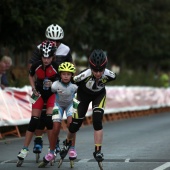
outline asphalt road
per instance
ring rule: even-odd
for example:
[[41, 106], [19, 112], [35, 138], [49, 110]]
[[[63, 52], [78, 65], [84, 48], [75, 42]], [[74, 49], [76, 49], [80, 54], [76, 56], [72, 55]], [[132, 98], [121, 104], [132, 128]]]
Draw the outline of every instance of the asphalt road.
[[[104, 123], [104, 138], [102, 150], [104, 154], [103, 169], [106, 170], [170, 170], [170, 113], [162, 113], [158, 114], [149, 116], [116, 121]], [[23, 163], [22, 167], [16, 167], [17, 158], [17, 154], [21, 148], [23, 144], [24, 138], [7, 137], [5, 140], [0, 140], [0, 170], [12, 170], [21, 169], [26, 170], [31, 169], [33, 170], [38, 168], [38, 164], [35, 160], [35, 155], [32, 151], [33, 146], [33, 142], [31, 143], [30, 147], [30, 152]], [[99, 170], [98, 166], [94, 159], [92, 154], [94, 150], [93, 137], [93, 130], [92, 126], [86, 126], [81, 128], [77, 134], [77, 138], [76, 147], [78, 155], [76, 162], [75, 160], [74, 170]], [[46, 133], [43, 138], [44, 140], [44, 144], [43, 151], [41, 155], [40, 160], [42, 160], [42, 157], [47, 153], [48, 147], [48, 142]], [[60, 168], [62, 170], [71, 169], [70, 166], [68, 156], [65, 160]], [[55, 170], [58, 169], [57, 162], [52, 166], [48, 165], [45, 169]], [[60, 140], [63, 141], [66, 136], [66, 132], [61, 130], [60, 136]], [[59, 157], [58, 155], [57, 160], [58, 162]]]

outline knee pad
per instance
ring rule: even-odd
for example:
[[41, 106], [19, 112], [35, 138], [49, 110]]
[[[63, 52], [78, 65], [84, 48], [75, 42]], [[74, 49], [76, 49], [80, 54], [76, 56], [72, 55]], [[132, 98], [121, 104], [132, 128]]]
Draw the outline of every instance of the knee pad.
[[81, 126], [84, 119], [85, 118], [78, 119], [72, 118], [72, 121], [69, 127], [69, 131], [72, 133], [76, 133], [79, 129]]
[[45, 126], [45, 122], [41, 119], [39, 119], [39, 122], [36, 128], [38, 130], [44, 130]]
[[28, 129], [27, 130], [31, 132], [35, 132], [36, 129], [39, 123], [39, 117], [33, 116], [32, 116], [30, 121], [29, 124]]
[[102, 122], [104, 111], [104, 109], [96, 107], [96, 108], [93, 109], [93, 126], [94, 130], [98, 131], [99, 130], [103, 129]]
[[48, 130], [52, 130], [53, 127], [52, 114], [46, 114], [46, 127]]
[[45, 125], [46, 113], [45, 112], [41, 112], [41, 115], [39, 119], [39, 123], [37, 127], [38, 130], [45, 130], [43, 129], [47, 126]]

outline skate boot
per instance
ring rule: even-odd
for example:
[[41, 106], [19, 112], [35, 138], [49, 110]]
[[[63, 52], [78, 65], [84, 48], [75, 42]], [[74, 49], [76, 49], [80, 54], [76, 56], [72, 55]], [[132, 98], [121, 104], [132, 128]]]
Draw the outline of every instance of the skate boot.
[[38, 163], [40, 156], [40, 154], [42, 150], [43, 145], [43, 141], [41, 137], [36, 137], [34, 141], [34, 144], [33, 153], [37, 154], [36, 155], [36, 163]]
[[17, 165], [15, 166], [20, 167], [21, 166], [23, 162], [25, 157], [27, 156], [29, 152], [28, 149], [24, 148], [22, 149], [21, 150], [17, 156], [18, 158]]
[[55, 158], [54, 154], [50, 153], [49, 153], [46, 155], [45, 156], [43, 159], [43, 162], [40, 163], [38, 167], [39, 168], [43, 168], [44, 167], [50, 162], [54, 159], [55, 159]]
[[100, 170], [104, 170], [103, 169], [102, 161], [104, 160], [104, 156], [102, 152], [101, 154], [101, 151], [95, 151], [93, 154], [94, 157], [98, 163]]
[[74, 148], [70, 148], [69, 151], [70, 167], [73, 168], [74, 166], [74, 161], [77, 157], [77, 154], [75, 149]]
[[34, 144], [33, 153], [41, 153], [43, 145], [43, 141], [41, 137], [36, 137], [34, 141]]
[[60, 155], [61, 159], [60, 158], [58, 165], [58, 169], [62, 164], [63, 160], [66, 156], [68, 152], [70, 147], [71, 147], [72, 143], [71, 141], [67, 142], [67, 139], [63, 141], [63, 146], [60, 151]]
[[[54, 153], [51, 154], [54, 154], [54, 159], [53, 159], [50, 161], [50, 165], [53, 166], [55, 162], [55, 159], [57, 155], [55, 151], [54, 149]], [[48, 153], [52, 153], [50, 151], [50, 146], [48, 149]]]
[[58, 153], [60, 152], [59, 141], [61, 140], [57, 140], [55, 151], [56, 156], [57, 154]]

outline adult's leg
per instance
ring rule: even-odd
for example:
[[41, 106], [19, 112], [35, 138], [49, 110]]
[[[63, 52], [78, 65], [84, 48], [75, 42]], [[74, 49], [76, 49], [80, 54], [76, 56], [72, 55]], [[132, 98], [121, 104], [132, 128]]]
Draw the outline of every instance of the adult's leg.
[[37, 137], [41, 137], [41, 139], [44, 132], [45, 126], [46, 112], [46, 104], [44, 104], [40, 117], [39, 123], [36, 130], [35, 131], [35, 136]]
[[52, 115], [55, 99], [55, 94], [53, 94], [48, 98], [47, 103], [46, 118], [46, 123], [47, 131], [49, 142], [50, 143], [52, 138], [53, 132], [53, 126]]
[[[43, 104], [43, 99], [40, 97], [32, 106], [32, 114], [28, 127], [28, 131], [27, 129], [25, 138], [24, 142], [24, 145], [21, 150], [17, 156], [20, 159], [18, 160], [23, 160], [27, 155], [29, 151], [28, 152], [28, 147], [32, 139], [34, 133], [39, 122], [39, 119]], [[18, 161], [17, 166], [21, 166], [21, 164], [23, 163], [19, 162]]]
[[24, 146], [27, 147], [28, 147], [31, 141], [34, 134], [34, 132], [36, 128], [36, 126], [37, 126], [39, 122], [39, 118], [41, 111], [42, 110], [37, 109], [33, 109], [32, 112], [32, 116], [29, 124], [28, 131], [27, 129], [26, 134], [24, 142]]
[[35, 153], [41, 153], [41, 151], [43, 147], [43, 135], [45, 127], [46, 111], [46, 104], [43, 108], [43, 109], [40, 116], [39, 123], [37, 127], [37, 129], [36, 129], [34, 134], [35, 134], [34, 144], [33, 151]]

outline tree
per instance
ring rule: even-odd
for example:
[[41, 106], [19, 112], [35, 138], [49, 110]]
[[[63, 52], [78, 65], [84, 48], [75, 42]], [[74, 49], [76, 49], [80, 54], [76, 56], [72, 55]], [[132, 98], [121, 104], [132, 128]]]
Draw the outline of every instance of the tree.
[[47, 26], [53, 23], [56, 23], [63, 27], [65, 34], [64, 42], [70, 46], [72, 51], [74, 51], [80, 55], [84, 55], [88, 56], [94, 48], [100, 48], [107, 52], [110, 63], [115, 63], [121, 66], [124, 66], [132, 68], [154, 68], [161, 63], [166, 65], [170, 63], [169, 59], [170, 55], [170, 51], [169, 46], [170, 42], [170, 1], [168, 0], [118, 0], [106, 0], [108, 1], [100, 0], [76, 0], [72, 1], [66, 0], [28, 0], [23, 1], [15, 0], [1, 0], [0, 5], [1, 14], [0, 15], [0, 32], [1, 40], [0, 45], [14, 47], [16, 52], [23, 50], [29, 49], [44, 39], [44, 33]]
[[65, 3], [61, 3], [66, 1], [63, 0], [62, 2], [53, 0], [48, 1], [44, 0], [27, 0], [23, 1], [17, 0], [1, 0], [0, 5], [0, 9], [1, 13], [0, 16], [1, 20], [0, 29], [0, 34], [1, 40], [0, 45], [3, 46], [14, 47], [15, 52], [18, 52], [27, 50], [32, 48], [33, 44], [34, 44], [41, 39], [44, 39], [44, 35], [46, 27], [51, 24], [53, 23], [57, 23], [64, 24], [65, 16], [66, 14], [65, 9], [62, 13], [59, 11], [65, 8]]

